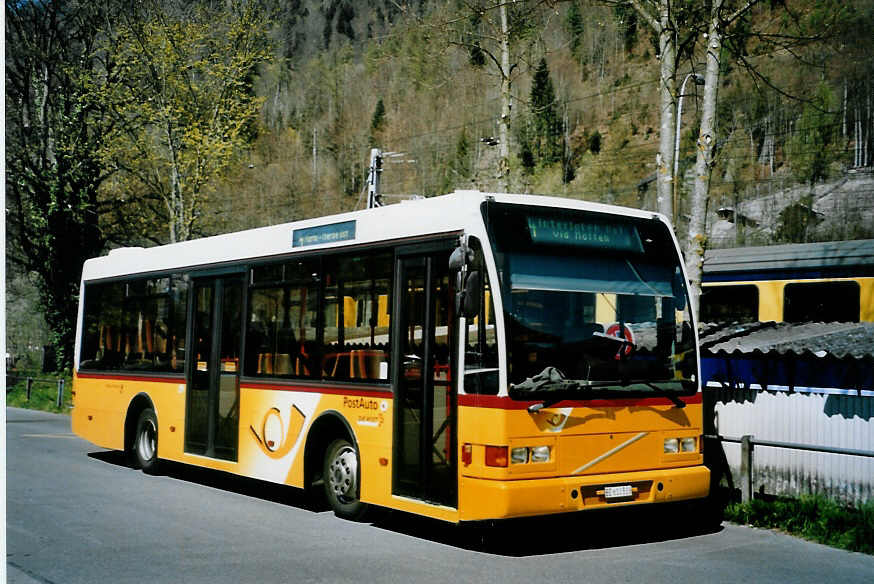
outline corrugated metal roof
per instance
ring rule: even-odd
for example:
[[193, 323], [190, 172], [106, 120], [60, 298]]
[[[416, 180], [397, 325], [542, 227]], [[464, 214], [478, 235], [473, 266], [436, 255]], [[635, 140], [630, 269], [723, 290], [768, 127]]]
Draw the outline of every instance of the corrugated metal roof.
[[700, 339], [702, 354], [723, 355], [755, 353], [781, 355], [788, 353], [812, 355], [818, 357], [829, 356], [839, 358], [874, 359], [874, 323], [792, 323], [758, 322], [749, 324], [717, 325], [705, 325], [701, 332]]
[[737, 248], [717, 249], [708, 250], [705, 254], [704, 263], [704, 274], [711, 274], [735, 272], [754, 272], [770, 270], [799, 270], [823, 268], [865, 266], [874, 266], [874, 239], [859, 240]]

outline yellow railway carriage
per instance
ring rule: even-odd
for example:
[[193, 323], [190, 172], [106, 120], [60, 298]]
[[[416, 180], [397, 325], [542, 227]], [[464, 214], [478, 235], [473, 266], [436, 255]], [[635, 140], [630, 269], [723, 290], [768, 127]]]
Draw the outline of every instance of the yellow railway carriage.
[[709, 250], [705, 253], [701, 308], [701, 322], [746, 322], [761, 321], [792, 322], [874, 322], [874, 240], [857, 240]]
[[674, 501], [702, 502], [708, 497], [710, 477], [701, 453], [702, 414], [696, 330], [689, 313], [684, 273], [674, 237], [663, 217], [646, 212], [554, 198], [465, 191], [431, 199], [147, 249], [122, 249], [86, 262], [83, 270], [74, 379], [73, 432], [101, 447], [124, 451], [148, 473], [166, 459], [302, 488], [320, 485], [337, 515], [357, 520], [375, 505], [455, 522], [489, 520]]

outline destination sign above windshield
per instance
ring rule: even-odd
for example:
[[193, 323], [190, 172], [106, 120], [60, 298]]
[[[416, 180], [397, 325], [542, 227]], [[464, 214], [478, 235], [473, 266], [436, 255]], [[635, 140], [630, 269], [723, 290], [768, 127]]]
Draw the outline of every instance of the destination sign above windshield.
[[611, 223], [538, 216], [528, 216], [527, 223], [532, 243], [557, 244], [636, 252], [642, 253], [643, 249], [639, 234], [635, 226], [625, 223]]
[[355, 239], [356, 233], [356, 221], [347, 221], [345, 222], [299, 229], [295, 229], [293, 233], [293, 247], [300, 247], [331, 243]]

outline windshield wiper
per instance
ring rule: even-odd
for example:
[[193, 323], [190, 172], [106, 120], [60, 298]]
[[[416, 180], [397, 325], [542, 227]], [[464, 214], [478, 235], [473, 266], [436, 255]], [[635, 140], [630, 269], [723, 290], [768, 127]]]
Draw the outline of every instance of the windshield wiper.
[[610, 385], [619, 386], [625, 388], [634, 385], [644, 385], [655, 391], [659, 396], [664, 397], [671, 401], [677, 409], [685, 408], [686, 403], [679, 399], [676, 394], [656, 385], [652, 382], [645, 380], [627, 380], [620, 382], [599, 382], [597, 386], [606, 386]]
[[540, 373], [517, 384], [510, 386], [511, 396], [515, 399], [526, 399], [534, 396], [541, 397], [547, 393], [546, 398], [528, 407], [528, 411], [533, 413], [552, 406], [559, 402], [572, 397], [582, 390], [611, 387], [627, 387], [633, 385], [644, 385], [671, 401], [677, 409], [685, 408], [686, 404], [673, 393], [646, 380], [600, 381], [578, 380], [571, 380], [566, 378], [561, 371], [554, 367], [548, 366]]
[[520, 399], [524, 399], [527, 394], [537, 394], [548, 393], [549, 397], [538, 403], [533, 404], [528, 408], [528, 412], [536, 412], [544, 408], [549, 407], [565, 399], [575, 391], [588, 386], [588, 382], [566, 379], [563, 373], [555, 367], [548, 366], [540, 373], [510, 387], [511, 392]]

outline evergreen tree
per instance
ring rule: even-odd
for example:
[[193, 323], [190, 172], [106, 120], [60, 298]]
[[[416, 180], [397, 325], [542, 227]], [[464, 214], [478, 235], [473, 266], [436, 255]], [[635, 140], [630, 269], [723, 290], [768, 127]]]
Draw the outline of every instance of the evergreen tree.
[[384, 129], [386, 112], [383, 100], [380, 98], [377, 103], [372, 117], [371, 128], [371, 132], [378, 132]]
[[466, 179], [470, 177], [471, 172], [470, 147], [470, 142], [466, 130], [463, 128], [456, 144], [456, 149], [455, 158], [453, 166], [456, 174], [456, 179]]
[[541, 58], [532, 80], [530, 99], [531, 114], [533, 121], [533, 153], [540, 158], [543, 163], [548, 164], [556, 162], [561, 159], [561, 128], [556, 109], [556, 101], [554, 88], [545, 58]]
[[369, 139], [369, 143], [371, 148], [378, 146], [381, 140], [383, 131], [386, 123], [386, 112], [383, 100], [380, 97], [375, 107], [371, 122]]
[[631, 6], [624, 4], [614, 5], [614, 15], [616, 19], [623, 36], [624, 48], [626, 52], [631, 52], [637, 40], [637, 11]]
[[797, 177], [804, 182], [812, 185], [827, 177], [829, 164], [838, 158], [840, 151], [836, 138], [840, 124], [840, 119], [836, 97], [826, 82], [820, 82], [812, 101], [804, 106], [802, 113], [795, 125], [794, 134], [787, 144], [787, 151], [790, 163]]
[[588, 137], [587, 144], [587, 148], [593, 155], [597, 155], [601, 152], [602, 137], [599, 131], [595, 129], [595, 132]]
[[376, 106], [373, 111], [373, 116], [370, 120], [370, 135], [367, 139], [371, 148], [375, 148], [379, 146], [382, 141], [383, 136], [382, 135], [386, 123], [385, 114], [385, 105], [381, 98], [376, 102]]
[[584, 23], [577, 1], [571, 3], [566, 15], [565, 23], [566, 29], [570, 37], [570, 47], [572, 55], [578, 60], [581, 58], [584, 29]]

